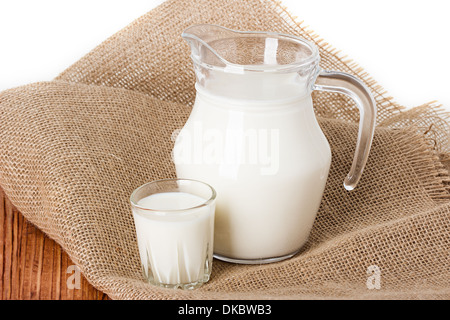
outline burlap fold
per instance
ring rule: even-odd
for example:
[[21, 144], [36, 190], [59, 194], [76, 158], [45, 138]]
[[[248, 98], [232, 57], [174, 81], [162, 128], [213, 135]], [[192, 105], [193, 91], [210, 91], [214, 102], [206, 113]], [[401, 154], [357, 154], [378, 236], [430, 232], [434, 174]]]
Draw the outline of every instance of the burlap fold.
[[[294, 21], [278, 3], [270, 1], [194, 1], [187, 7], [182, 0], [172, 0], [164, 3], [106, 41], [51, 82], [37, 83], [0, 93], [0, 185], [24, 216], [62, 246], [94, 286], [114, 299], [232, 299], [379, 298], [446, 299], [450, 298], [449, 263], [450, 178], [446, 168], [449, 158], [449, 125], [439, 107], [428, 104], [405, 112], [366, 74], [352, 62], [343, 60], [334, 49]], [[184, 29], [193, 23], [213, 23], [240, 30], [267, 30], [299, 35], [319, 45], [323, 68], [348, 72], [362, 78], [375, 94], [379, 116], [372, 152], [363, 178], [356, 192], [346, 192], [341, 184], [351, 164], [357, 135], [359, 114], [351, 101], [337, 94], [314, 93], [315, 110], [332, 148], [333, 161], [323, 200], [310, 239], [300, 254], [289, 260], [270, 265], [250, 266], [229, 264], [215, 260], [211, 282], [194, 291], [171, 290], [154, 287], [143, 282], [133, 222], [128, 200], [133, 189], [147, 181], [175, 176], [170, 154], [173, 144], [171, 133], [182, 127], [188, 116], [195, 93], [192, 66], [189, 60], [189, 48], [179, 36]], [[372, 288], [367, 282], [374, 267], [381, 272], [381, 288]]]

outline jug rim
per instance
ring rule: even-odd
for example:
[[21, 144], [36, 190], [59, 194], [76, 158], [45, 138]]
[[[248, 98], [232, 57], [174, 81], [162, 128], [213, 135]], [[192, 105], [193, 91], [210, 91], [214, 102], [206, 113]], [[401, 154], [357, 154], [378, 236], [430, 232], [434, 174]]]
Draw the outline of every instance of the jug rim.
[[[278, 73], [282, 73], [295, 72], [295, 71], [311, 64], [318, 65], [320, 60], [320, 56], [318, 48], [314, 43], [303, 38], [289, 34], [264, 31], [247, 31], [235, 30], [225, 27], [213, 24], [196, 24], [187, 28], [182, 34], [182, 38], [186, 40], [190, 39], [199, 42], [215, 55], [226, 67], [212, 65], [204, 62], [199, 59], [193, 54], [191, 54], [191, 59], [198, 65], [211, 70], [222, 70], [229, 73], [259, 72]], [[297, 62], [293, 62], [288, 64], [266, 65], [262, 64], [239, 64], [233, 63], [225, 59], [213, 48], [205, 41], [196, 35], [189, 33], [189, 30], [199, 27], [214, 27], [237, 34], [244, 35], [255, 35], [260, 36], [264, 35], [270, 38], [282, 39], [299, 43], [309, 48], [311, 54], [307, 57]]]

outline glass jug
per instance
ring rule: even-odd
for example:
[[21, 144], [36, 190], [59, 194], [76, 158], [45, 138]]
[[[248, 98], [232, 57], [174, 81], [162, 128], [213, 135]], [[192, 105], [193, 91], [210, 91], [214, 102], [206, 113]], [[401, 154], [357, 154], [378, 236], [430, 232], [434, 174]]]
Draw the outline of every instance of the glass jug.
[[372, 95], [360, 80], [346, 73], [322, 71], [319, 66], [320, 57], [317, 47], [303, 39], [289, 35], [265, 32], [240, 32], [213, 25], [196, 25], [186, 29], [182, 36], [190, 44], [196, 77], [196, 99], [190, 116], [182, 130], [176, 135], [173, 156], [178, 178], [199, 180], [211, 184], [217, 191], [217, 202], [214, 244], [214, 257], [233, 263], [256, 264], [276, 262], [294, 256], [307, 241], [320, 205], [331, 163], [330, 147], [315, 117], [311, 95], [313, 90], [336, 92], [347, 95], [354, 99], [360, 111], [360, 127], [353, 164], [343, 184], [347, 190], [353, 190], [359, 181], [368, 157], [375, 128], [376, 108]]

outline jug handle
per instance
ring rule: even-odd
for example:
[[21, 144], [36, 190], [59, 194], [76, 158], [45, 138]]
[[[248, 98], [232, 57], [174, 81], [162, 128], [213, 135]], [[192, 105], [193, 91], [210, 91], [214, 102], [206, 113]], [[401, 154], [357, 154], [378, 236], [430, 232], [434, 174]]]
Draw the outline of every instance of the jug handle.
[[359, 132], [352, 166], [349, 173], [345, 179], [344, 184], [345, 189], [349, 191], [354, 190], [362, 175], [365, 166], [367, 162], [373, 139], [376, 123], [376, 115], [377, 113], [376, 104], [370, 91], [361, 80], [349, 74], [335, 71], [321, 71], [318, 76], [313, 88], [314, 90], [340, 93], [348, 96], [354, 100], [359, 110], [360, 115]]

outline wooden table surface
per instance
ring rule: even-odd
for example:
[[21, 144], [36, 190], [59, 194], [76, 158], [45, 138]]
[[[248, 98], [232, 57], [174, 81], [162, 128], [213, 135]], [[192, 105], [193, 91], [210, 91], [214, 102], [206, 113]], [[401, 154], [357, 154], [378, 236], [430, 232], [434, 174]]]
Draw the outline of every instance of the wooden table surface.
[[78, 269], [61, 247], [28, 222], [23, 216], [11, 203], [0, 188], [0, 300], [108, 300], [108, 296], [92, 287], [80, 273]]

